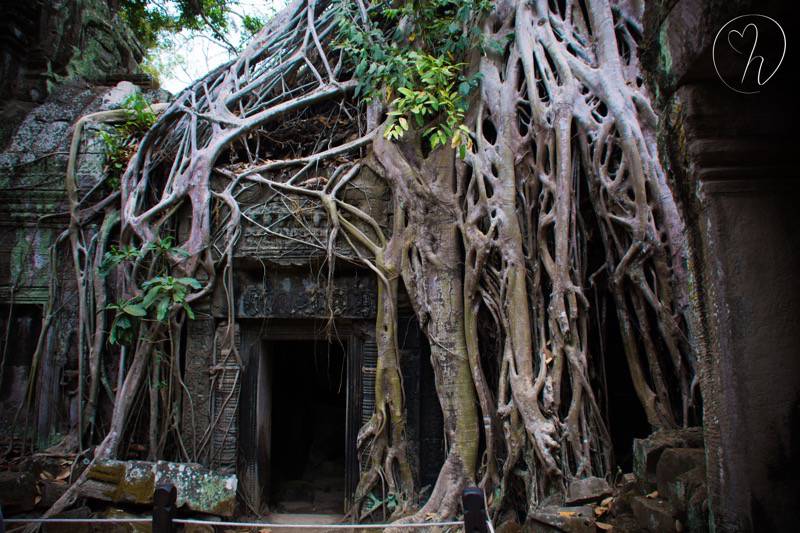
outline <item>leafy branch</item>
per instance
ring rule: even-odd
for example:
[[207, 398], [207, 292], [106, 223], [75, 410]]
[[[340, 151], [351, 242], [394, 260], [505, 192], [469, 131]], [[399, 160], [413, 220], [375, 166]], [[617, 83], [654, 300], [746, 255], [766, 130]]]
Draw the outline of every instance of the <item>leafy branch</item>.
[[104, 171], [106, 182], [112, 189], [118, 189], [121, 177], [127, 167], [129, 161], [135, 152], [140, 139], [156, 121], [157, 115], [152, 109], [149, 101], [139, 93], [133, 93], [122, 102], [121, 109], [125, 111], [125, 120], [120, 124], [116, 125], [110, 130], [100, 130], [99, 135], [104, 147], [105, 160]]
[[448, 143], [459, 151], [462, 158], [471, 146], [470, 131], [463, 123], [469, 95], [479, 82], [479, 74], [468, 75], [465, 57], [476, 46], [482, 49], [484, 44], [478, 23], [479, 18], [492, 6], [487, 0], [441, 0], [407, 1], [397, 7], [391, 2], [376, 2], [368, 12], [369, 20], [365, 24], [352, 1], [342, 0], [338, 6], [339, 46], [353, 64], [354, 74], [359, 81], [356, 93], [368, 101], [379, 99], [387, 101], [391, 109], [384, 134], [387, 139], [399, 141], [411, 127], [423, 128], [422, 135], [433, 149]]
[[101, 274], [105, 276], [118, 266], [124, 263], [140, 260], [149, 252], [153, 254], [153, 266], [163, 266], [158, 270], [159, 274], [142, 283], [143, 294], [108, 306], [107, 310], [114, 310], [116, 314], [110, 330], [109, 339], [112, 344], [122, 343], [127, 344], [133, 340], [133, 333], [139, 319], [144, 319], [148, 314], [153, 313], [152, 319], [161, 322], [166, 320], [173, 305], [180, 306], [191, 320], [196, 317], [186, 298], [192, 291], [201, 289], [202, 285], [197, 279], [190, 277], [177, 278], [169, 275], [163, 258], [171, 255], [188, 256], [188, 252], [174, 245], [174, 237], [168, 236], [157, 240], [140, 249], [130, 245], [119, 247], [113, 246], [105, 255], [100, 268]]

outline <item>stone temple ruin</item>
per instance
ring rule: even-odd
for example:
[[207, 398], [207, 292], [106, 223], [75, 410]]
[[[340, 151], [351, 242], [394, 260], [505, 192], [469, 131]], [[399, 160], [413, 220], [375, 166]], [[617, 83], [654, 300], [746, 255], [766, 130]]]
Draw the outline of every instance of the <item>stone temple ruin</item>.
[[[243, 211], [254, 223], [246, 224], [236, 252], [237, 269], [234, 286], [238, 349], [243, 365], [221, 349], [217, 340], [228, 319], [227, 305], [221, 289], [194, 310], [198, 317], [186, 324], [184, 377], [186, 401], [181, 420], [182, 440], [192, 461], [222, 474], [237, 474], [241, 498], [253, 509], [280, 509], [296, 512], [342, 512], [351, 500], [359, 472], [356, 442], [358, 430], [370, 416], [374, 402], [376, 287], [372, 273], [340, 262], [333, 280], [320, 273], [325, 251], [293, 240], [293, 235], [307, 235], [308, 227], [300, 227], [291, 210], [309, 211], [303, 198], [288, 198], [282, 206], [265, 208], [263, 199], [257, 196], [243, 202]], [[25, 118], [4, 156], [13, 170], [6, 176], [35, 190], [18, 197], [9, 189], [3, 217], [15, 231], [5, 234], [3, 297], [14, 304], [14, 337], [8, 360], [3, 415], [9, 428], [24, 392], [23, 387], [41, 318], [39, 307], [48, 299], [47, 251], [65, 220], [59, 209], [59, 197], [66, 165], [65, 149], [69, 139], [69, 125], [85, 113], [113, 108], [131, 91], [144, 91], [156, 101], [166, 96], [145, 86], [122, 82], [115, 86], [68, 86], [58, 89], [47, 102]], [[426, 342], [406, 301], [400, 312], [403, 371], [409, 409], [409, 434], [414, 450], [416, 474], [426, 484], [432, 483], [444, 457], [441, 418]], [[47, 406], [29, 418], [43, 444], [63, 427], [75, 407], [70, 355], [74, 332], [64, 328], [48, 339], [62, 356], [44, 361], [37, 405]], [[81, 192], [88, 193], [103, 173], [103, 153], [96, 128], [88, 128], [83, 135], [77, 172]], [[360, 197], [353, 203], [385, 224], [390, 215], [385, 186], [367, 170], [353, 180]], [[70, 271], [63, 271], [58, 299], [70, 309]], [[326, 223], [325, 216], [312, 210], [303, 218], [312, 226]], [[130, 442], [122, 455], [136, 456], [137, 442]], [[327, 238], [325, 227], [316, 232], [319, 241]], [[33, 148], [15, 149], [35, 139]], [[312, 380], [301, 377], [312, 368]]]
[[[645, 43], [642, 60], [660, 117], [660, 148], [688, 225], [703, 325], [712, 338], [699, 339], [698, 387], [703, 398], [703, 426], [648, 438], [649, 428], [622, 367], [608, 366], [609, 419], [617, 462], [627, 474], [612, 480], [629, 492], [618, 503], [650, 531], [674, 531], [676, 516], [696, 532], [714, 523], [718, 531], [789, 531], [800, 488], [798, 457], [800, 398], [800, 329], [793, 326], [800, 313], [800, 219], [796, 213], [797, 188], [792, 151], [798, 136], [783, 107], [792, 94], [783, 89], [746, 100], [720, 86], [708, 59], [715, 28], [757, 3], [737, 1], [719, 12], [698, 1], [657, 2], [646, 10]], [[341, 513], [351, 505], [361, 468], [356, 445], [359, 430], [370, 417], [375, 401], [377, 285], [372, 272], [339, 258], [333, 277], [327, 277], [325, 250], [307, 244], [309, 234], [321, 243], [327, 238], [326, 217], [304, 198], [288, 196], [278, 205], [256, 195], [240, 199], [247, 220], [235, 251], [234, 308], [229, 310], [221, 287], [197, 306], [182, 335], [184, 400], [177, 425], [185, 456], [236, 499], [203, 505], [203, 488], [187, 508], [218, 515], [246, 512]], [[0, 306], [3, 340], [0, 380], [0, 452], [16, 458], [57, 445], [75, 423], [79, 389], [75, 351], [75, 276], [68, 266], [60, 270], [53, 286], [47, 276], [53, 259], [70, 266], [70, 257], [51, 257], [50, 250], [69, 220], [64, 210], [64, 178], [73, 125], [85, 114], [118, 107], [125, 95], [140, 91], [155, 103], [171, 97], [133, 71], [142, 51], [101, 24], [91, 32], [74, 30], [82, 21], [60, 19], [38, 2], [14, 7], [0, 25]], [[429, 347], [406, 297], [400, 296], [399, 335], [412, 471], [420, 487], [432, 486], [444, 459], [445, 442]], [[127, 475], [151, 484], [179, 468], [147, 458], [142, 426], [135, 426], [119, 454], [130, 461], [98, 469], [94, 495], [102, 498]], [[11, 511], [32, 512], [52, 503], [63, 490], [63, 478], [54, 483], [50, 472], [15, 490], [24, 465], [0, 472], [0, 502]], [[393, 216], [387, 185], [365, 168], [353, 181], [350, 201], [387, 228]], [[81, 195], [89, 193], [103, 175], [105, 162], [97, 124], [83, 132], [77, 175]], [[42, 326], [42, 308], [52, 296], [58, 304], [60, 325], [46, 338], [48, 358], [32, 360]], [[104, 42], [93, 70], [71, 60], [64, 50]], [[578, 532], [580, 523], [557, 513], [537, 517], [542, 524]], [[231, 315], [236, 319], [236, 354], [219, 344]], [[585, 504], [584, 492], [607, 497], [606, 487], [576, 487], [570, 503]], [[101, 396], [116, 388], [118, 363], [106, 367]], [[48, 28], [65, 30], [62, 42], [47, 42]], [[49, 84], [46, 65], [63, 74], [65, 81]], [[117, 497], [115, 502], [144, 503], [130, 493]], [[37, 374], [36, 389], [26, 388], [28, 374]], [[657, 489], [665, 501], [644, 496]], [[28, 397], [35, 410], [20, 412]], [[51, 466], [30, 468], [39, 476]], [[31, 440], [14, 439], [23, 431]]]

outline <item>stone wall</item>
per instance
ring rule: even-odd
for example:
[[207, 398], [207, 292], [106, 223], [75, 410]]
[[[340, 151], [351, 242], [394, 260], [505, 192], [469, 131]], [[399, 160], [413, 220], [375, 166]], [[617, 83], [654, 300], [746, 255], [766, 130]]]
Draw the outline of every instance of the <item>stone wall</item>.
[[[142, 90], [130, 82], [122, 82], [117, 86], [91, 84], [80, 80], [58, 84], [44, 101], [27, 113], [0, 153], [0, 298], [5, 322], [9, 308], [13, 304], [9, 332], [34, 320], [38, 332], [50, 292], [51, 248], [68, 226], [68, 218], [64, 186], [69, 146], [74, 125], [81, 116], [117, 106], [128, 93]], [[3, 436], [11, 428], [33, 431], [40, 448], [52, 444], [75, 423], [77, 403], [75, 393], [77, 389], [75, 343], [75, 278], [68, 246], [64, 243], [56, 250], [55, 293], [56, 325], [46, 340], [46, 355], [37, 366], [36, 409], [26, 420], [13, 421], [20, 395], [0, 396], [0, 432]], [[104, 153], [97, 131], [108, 126], [92, 125], [86, 128], [80, 149], [76, 173], [80, 195], [84, 195], [103, 178]], [[21, 351], [8, 365], [6, 376], [17, 376], [14, 387], [25, 387], [37, 338], [24, 346], [9, 336], [9, 351]], [[157, 100], [166, 98], [166, 93], [150, 92], [147, 97]]]
[[102, 84], [130, 78], [137, 70], [143, 51], [126, 25], [117, 19], [106, 0], [31, 0], [27, 1], [7, 1], [2, 3], [0, 21], [0, 149], [4, 148], [19, 124], [34, 107], [44, 102], [53, 88], [63, 82], [80, 80]]
[[797, 212], [800, 190], [794, 158], [799, 135], [792, 122], [793, 91], [788, 79], [795, 66], [787, 63], [759, 94], [738, 94], [722, 84], [715, 71], [711, 51], [714, 36], [727, 21], [740, 14], [757, 13], [773, 16], [787, 31], [791, 55], [793, 21], [788, 3], [739, 1], [683, 0], [648, 2], [642, 56], [660, 116], [660, 151], [687, 222], [691, 248], [690, 267], [695, 298], [701, 315], [696, 343], [700, 386], [704, 404], [704, 431], [712, 527], [720, 531], [794, 531], [792, 513], [800, 498], [800, 329], [795, 325], [800, 312], [800, 219]]

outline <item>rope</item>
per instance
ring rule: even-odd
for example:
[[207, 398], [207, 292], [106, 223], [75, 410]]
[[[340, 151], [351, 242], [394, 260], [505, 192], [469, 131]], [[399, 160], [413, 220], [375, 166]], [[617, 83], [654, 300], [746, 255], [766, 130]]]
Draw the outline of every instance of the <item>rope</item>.
[[[462, 526], [464, 521], [450, 521], [400, 524], [392, 523], [385, 523], [375, 524], [371, 523], [361, 524], [292, 524], [252, 522], [241, 522], [176, 518], [172, 521], [177, 524], [205, 525], [248, 528], [254, 527], [263, 528], [304, 528], [327, 529], [373, 529], [396, 528], [414, 528], [444, 526]], [[97, 523], [152, 523], [152, 518], [12, 518], [3, 520], [6, 524], [17, 523], [37, 523], [41, 524], [52, 523], [72, 524]]]
[[209, 525], [233, 527], [257, 527], [280, 528], [305, 528], [328, 529], [373, 529], [396, 528], [415, 528], [439, 526], [462, 526], [464, 521], [451, 521], [416, 523], [406, 523], [402, 524], [390, 523], [385, 523], [375, 524], [371, 523], [361, 524], [296, 524], [235, 522], [192, 519], [174, 519], [173, 522], [180, 524], [186, 524]]
[[89, 523], [152, 523], [152, 518], [6, 518], [2, 520], [7, 524], [12, 523], [62, 523], [66, 524]]

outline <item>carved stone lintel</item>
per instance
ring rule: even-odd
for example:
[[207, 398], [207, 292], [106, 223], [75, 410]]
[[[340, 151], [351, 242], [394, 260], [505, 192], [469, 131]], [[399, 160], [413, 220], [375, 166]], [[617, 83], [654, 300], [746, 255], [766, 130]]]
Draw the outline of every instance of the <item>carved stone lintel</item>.
[[269, 275], [262, 284], [246, 286], [238, 300], [237, 315], [242, 318], [324, 318], [329, 316], [366, 319], [376, 315], [376, 290], [374, 278], [366, 276], [337, 277], [329, 300], [326, 287], [316, 278], [294, 274], [288, 275]]

